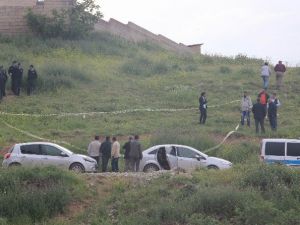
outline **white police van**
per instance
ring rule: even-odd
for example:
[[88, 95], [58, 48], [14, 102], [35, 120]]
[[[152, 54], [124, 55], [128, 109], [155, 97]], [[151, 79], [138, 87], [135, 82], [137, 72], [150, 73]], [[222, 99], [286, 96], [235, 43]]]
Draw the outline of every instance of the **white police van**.
[[296, 139], [263, 139], [261, 142], [261, 153], [260, 157], [263, 162], [272, 164], [273, 163], [284, 164], [290, 166], [300, 166], [300, 140]]

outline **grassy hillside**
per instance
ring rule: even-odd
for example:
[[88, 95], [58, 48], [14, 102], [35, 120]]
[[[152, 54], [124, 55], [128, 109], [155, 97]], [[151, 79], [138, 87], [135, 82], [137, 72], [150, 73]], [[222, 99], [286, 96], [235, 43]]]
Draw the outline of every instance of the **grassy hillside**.
[[[29, 37], [10, 39], [0, 38], [0, 63], [8, 67], [13, 59], [21, 61], [25, 70], [31, 64], [35, 65], [39, 75], [38, 90], [36, 95], [27, 97], [24, 90], [19, 98], [10, 94], [0, 104], [0, 112], [25, 115], [0, 114], [0, 149], [11, 145], [16, 142], [33, 141], [38, 140], [29, 134], [52, 141], [55, 141], [78, 153], [85, 153], [87, 145], [95, 134], [106, 135], [118, 135], [122, 144], [130, 134], [140, 134], [143, 148], [162, 143], [172, 143], [185, 144], [204, 150], [214, 146], [220, 142], [228, 132], [234, 129], [240, 121], [239, 103], [231, 101], [240, 100], [244, 90], [248, 91], [254, 101], [261, 88], [260, 68], [263, 61], [240, 56], [233, 58], [214, 56], [180, 56], [149, 43], [133, 44], [106, 34], [98, 34], [85, 40], [76, 41], [54, 40], [41, 40]], [[200, 171], [192, 175], [170, 177], [166, 176], [146, 184], [136, 184], [120, 179], [114, 180], [105, 195], [111, 197], [103, 199], [102, 192], [97, 192], [95, 198], [102, 202], [92, 201], [88, 208], [79, 215], [74, 217], [70, 224], [90, 223], [91, 224], [128, 224], [159, 224], [252, 224], [258, 213], [264, 212], [268, 213], [268, 219], [256, 224], [284, 224], [282, 220], [272, 216], [281, 211], [281, 218], [294, 218], [294, 224], [298, 224], [299, 219], [293, 212], [298, 211], [299, 195], [295, 185], [300, 182], [298, 172], [282, 168], [258, 167], [259, 142], [262, 137], [285, 137], [296, 138], [300, 136], [299, 100], [300, 68], [289, 68], [284, 79], [285, 87], [277, 94], [282, 103], [279, 113], [277, 132], [272, 132], [268, 125], [266, 134], [262, 136], [255, 135], [253, 119], [251, 128], [242, 127], [218, 149], [209, 153], [233, 161], [236, 167], [228, 171]], [[208, 120], [205, 126], [198, 125], [198, 98], [201, 91], [206, 91], [208, 100]], [[69, 224], [67, 220], [56, 219], [48, 224]], [[271, 80], [270, 92], [274, 91], [275, 77], [273, 73]], [[261, 190], [260, 184], [265, 181], [269, 191]], [[282, 196], [270, 196], [276, 188]], [[276, 205], [282, 204], [288, 205], [286, 212]], [[260, 171], [264, 171], [265, 176], [256, 178]], [[224, 203], [226, 208], [224, 213], [219, 211]], [[205, 196], [217, 196], [210, 201]], [[111, 210], [119, 214], [110, 217]], [[131, 210], [137, 212], [127, 217]], [[177, 214], [178, 210], [183, 210], [183, 215]], [[98, 188], [104, 183], [100, 182], [96, 184]], [[184, 208], [190, 202], [192, 207]], [[119, 113], [125, 109], [130, 112]], [[289, 201], [285, 201], [285, 192]], [[158, 209], [154, 200], [158, 200]], [[278, 181], [280, 186], [273, 185]], [[210, 208], [202, 208], [208, 204]], [[123, 206], [129, 206], [129, 211]]]

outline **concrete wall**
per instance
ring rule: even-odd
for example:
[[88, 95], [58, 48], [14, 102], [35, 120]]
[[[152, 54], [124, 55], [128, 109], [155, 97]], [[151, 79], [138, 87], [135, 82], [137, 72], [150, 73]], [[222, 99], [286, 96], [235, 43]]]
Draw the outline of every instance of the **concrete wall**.
[[24, 17], [26, 14], [28, 9], [32, 9], [34, 12], [44, 14], [50, 14], [53, 9], [67, 8], [73, 5], [73, 0], [45, 0], [37, 5], [37, 0], [0, 0], [0, 34], [9, 35], [15, 35], [22, 34], [30, 32], [25, 18]]
[[195, 47], [191, 48], [185, 45], [177, 43], [162, 35], [157, 35], [131, 22], [124, 24], [114, 19], [111, 19], [107, 22], [102, 20], [94, 26], [96, 31], [100, 31], [107, 32], [112, 34], [123, 38], [130, 41], [139, 42], [146, 42], [144, 41], [152, 42], [159, 45], [168, 50], [169, 50], [184, 54], [201, 54], [201, 49], [195, 49]]

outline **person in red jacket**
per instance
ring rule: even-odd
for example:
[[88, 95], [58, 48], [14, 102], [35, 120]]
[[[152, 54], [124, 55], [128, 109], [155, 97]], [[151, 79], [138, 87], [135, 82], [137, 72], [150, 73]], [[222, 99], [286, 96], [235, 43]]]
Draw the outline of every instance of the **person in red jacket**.
[[282, 61], [279, 61], [278, 64], [277, 63], [274, 69], [274, 70], [276, 74], [276, 85], [278, 90], [280, 90], [281, 86], [282, 88], [282, 83], [284, 82], [282, 82], [285, 71], [286, 73], [286, 68], [284, 64], [283, 65]]

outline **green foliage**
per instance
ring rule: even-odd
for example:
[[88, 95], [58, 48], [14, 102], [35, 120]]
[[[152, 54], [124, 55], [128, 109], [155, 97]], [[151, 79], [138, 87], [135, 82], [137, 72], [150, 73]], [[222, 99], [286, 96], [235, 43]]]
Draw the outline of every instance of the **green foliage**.
[[229, 67], [225, 66], [221, 66], [220, 69], [220, 73], [225, 74], [227, 74], [231, 73], [231, 69]]
[[80, 180], [70, 173], [53, 168], [28, 168], [30, 169], [22, 168], [15, 168], [7, 170], [0, 170], [0, 217], [4, 218], [0, 222], [8, 220], [11, 221], [15, 224], [24, 219], [27, 221], [38, 221], [52, 216], [58, 213], [64, 212], [66, 205], [71, 202], [72, 198], [78, 198], [76, 192], [79, 191], [79, 187], [83, 187]]
[[100, 7], [96, 5], [94, 0], [86, 0], [82, 1], [75, 1], [75, 5], [71, 8], [67, 9], [55, 10], [52, 11], [52, 15], [48, 16], [34, 13], [31, 9], [26, 15], [27, 22], [32, 31], [37, 34], [45, 38], [61, 37], [69, 39], [74, 39], [83, 37], [87, 36], [90, 32], [94, 30], [94, 26], [99, 20], [102, 16], [101, 12], [99, 11]]

